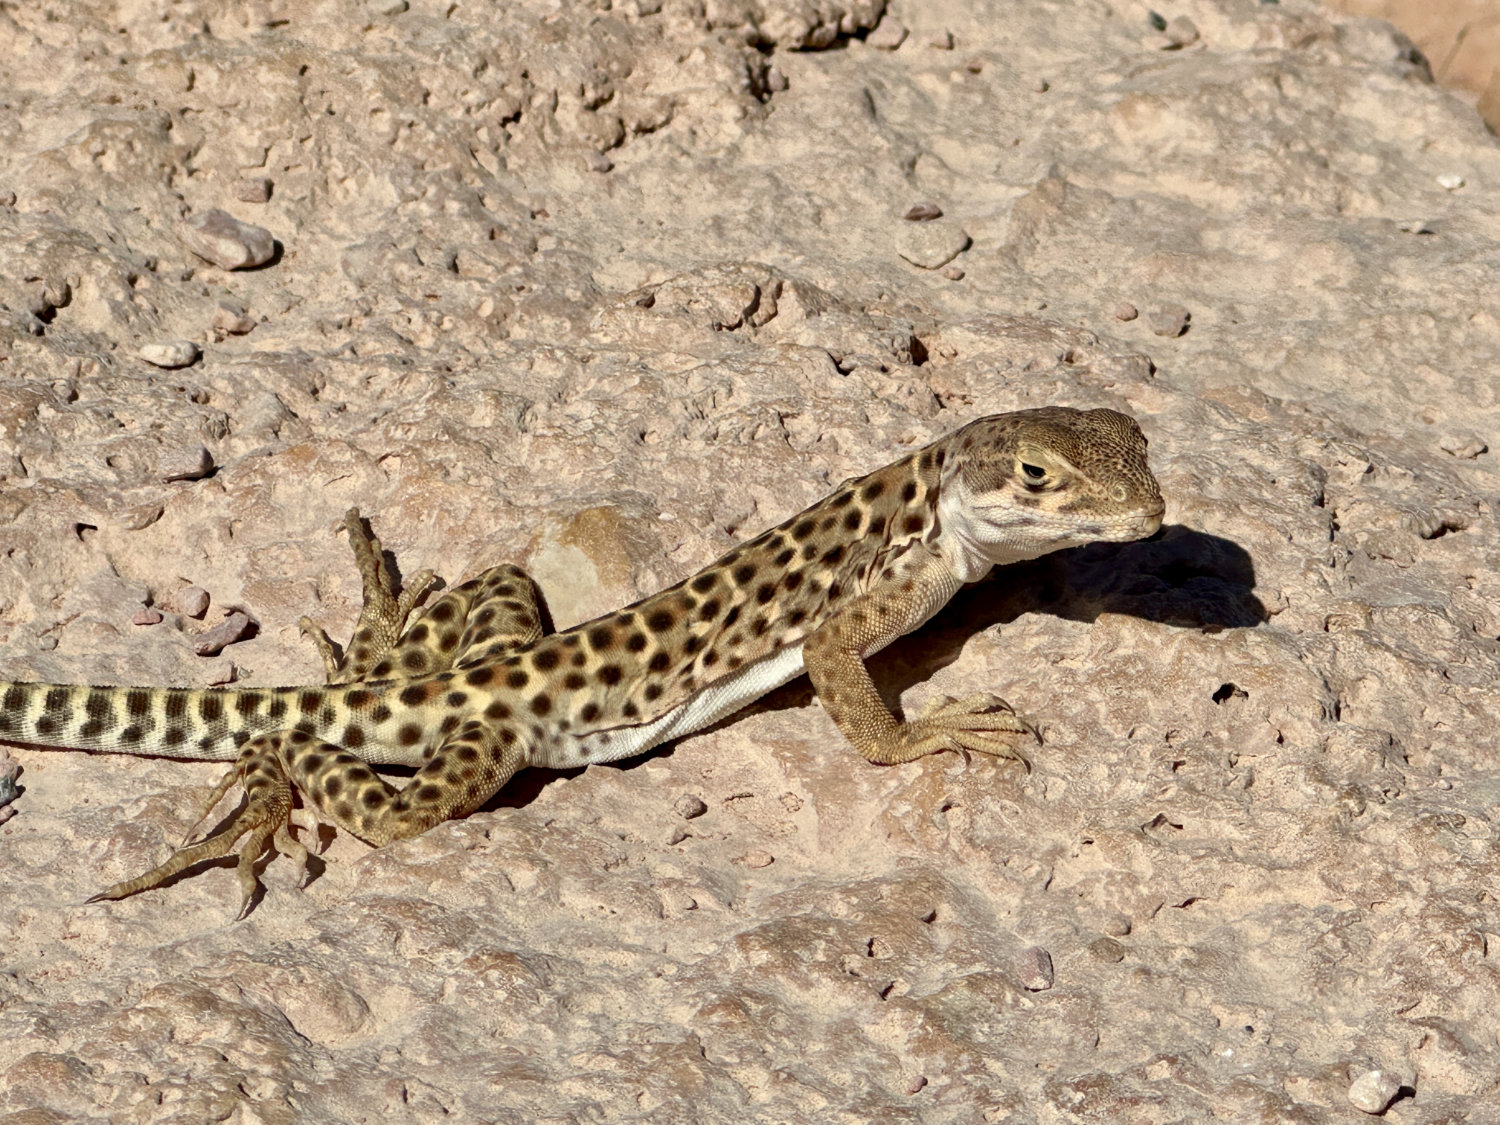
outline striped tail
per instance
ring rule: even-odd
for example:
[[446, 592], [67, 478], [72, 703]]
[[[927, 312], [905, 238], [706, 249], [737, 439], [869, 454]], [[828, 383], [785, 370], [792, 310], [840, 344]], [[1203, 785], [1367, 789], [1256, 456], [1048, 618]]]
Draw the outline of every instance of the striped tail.
[[0, 682], [0, 741], [68, 748], [202, 760], [231, 760], [246, 740], [260, 733], [301, 725], [317, 728], [334, 723], [335, 711], [329, 689], [285, 688], [222, 690], [39, 684]]

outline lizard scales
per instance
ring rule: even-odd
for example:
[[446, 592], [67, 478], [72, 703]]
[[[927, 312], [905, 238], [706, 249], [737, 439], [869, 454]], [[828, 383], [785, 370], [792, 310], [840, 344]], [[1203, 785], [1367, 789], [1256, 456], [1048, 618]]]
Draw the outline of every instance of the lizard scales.
[[[249, 803], [212, 837], [177, 851], [165, 864], [96, 897], [120, 897], [155, 885], [200, 859], [227, 854], [241, 835], [240, 879], [246, 907], [256, 884], [252, 866], [273, 834], [281, 850], [306, 856], [287, 831], [293, 787], [334, 823], [377, 846], [476, 810], [524, 766], [570, 767], [627, 757], [715, 722], [806, 670], [824, 706], [856, 749], [873, 762], [898, 763], [950, 748], [1017, 758], [1032, 729], [995, 695], [936, 701], [918, 718], [900, 723], [878, 697], [862, 659], [929, 619], [963, 585], [999, 565], [1092, 541], [1127, 541], [1158, 529], [1164, 505], [1146, 459], [1146, 440], [1131, 417], [1112, 411], [1050, 407], [983, 417], [869, 475], [846, 481], [824, 500], [740, 546], [700, 572], [627, 608], [550, 636], [542, 636], [531, 578], [515, 566], [498, 566], [438, 597], [407, 625], [427, 574], [398, 597], [388, 587], [375, 541], [352, 510], [346, 520], [364, 583], [365, 605], [345, 659], [305, 617], [327, 665], [328, 683], [312, 686], [215, 690], [0, 683], [0, 740], [25, 744], [234, 762], [204, 813], [237, 781], [245, 785]], [[398, 791], [369, 768], [380, 764], [417, 767], [410, 782]]]

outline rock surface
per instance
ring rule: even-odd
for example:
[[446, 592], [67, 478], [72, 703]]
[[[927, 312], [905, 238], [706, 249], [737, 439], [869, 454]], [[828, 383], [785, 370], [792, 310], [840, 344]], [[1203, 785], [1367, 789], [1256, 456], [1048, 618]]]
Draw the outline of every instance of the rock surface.
[[[361, 594], [338, 520], [358, 503], [408, 574], [430, 565], [452, 582], [502, 559], [529, 565], [563, 626], [670, 583], [857, 474], [980, 414], [1045, 403], [1117, 406], [1141, 418], [1168, 504], [1167, 533], [1151, 542], [1079, 551], [1002, 571], [872, 663], [886, 697], [912, 711], [932, 694], [997, 690], [1045, 732], [1033, 766], [942, 758], [881, 770], [851, 753], [801, 680], [737, 719], [642, 760], [565, 775], [527, 773], [481, 813], [378, 851], [339, 835], [307, 888], [287, 858], [264, 867], [265, 897], [236, 925], [234, 870], [216, 865], [119, 904], [83, 899], [163, 858], [221, 772], [210, 764], [15, 749], [23, 792], [0, 832], [0, 1111], [26, 1121], [1338, 1122], [1356, 1119], [1349, 1083], [1377, 1067], [1410, 1087], [1385, 1113], [1406, 1123], [1454, 1120], [1495, 1099], [1500, 1001], [1494, 897], [1500, 538], [1495, 527], [1500, 149], [1469, 107], [1437, 86], [1392, 29], [1305, 4], [1188, 0], [1160, 14], [1197, 38], [1162, 51], [1146, 4], [1043, 5], [985, 0], [672, 0], [146, 5], [7, 8], [0, 222], [0, 673], [15, 679], [176, 684], [317, 682], [322, 669], [298, 616], [347, 630]], [[276, 232], [282, 255], [250, 273], [208, 268], [179, 241], [180, 217], [226, 206]], [[193, 655], [199, 624], [130, 625], [138, 608], [188, 583], [258, 626], [211, 658]], [[892, 248], [913, 200], [933, 200], [969, 241], [951, 278], [907, 264]], [[202, 342], [198, 365], [167, 372], [140, 363], [142, 347], [176, 337]], [[1191, 331], [1165, 338], [1115, 309], [1191, 308]], [[204, 479], [163, 481], [162, 459], [202, 446], [217, 469]], [[222, 306], [255, 310], [253, 333], [209, 332]], [[863, 41], [885, 19], [910, 31], [892, 51]]]

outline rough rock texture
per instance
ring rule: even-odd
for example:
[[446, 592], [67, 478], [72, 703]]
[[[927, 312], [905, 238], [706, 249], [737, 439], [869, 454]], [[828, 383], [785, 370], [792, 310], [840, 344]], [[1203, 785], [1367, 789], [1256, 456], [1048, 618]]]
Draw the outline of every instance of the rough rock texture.
[[[161, 858], [219, 774], [211, 765], [17, 749], [23, 793], [0, 833], [0, 1109], [16, 1122], [1114, 1122], [1366, 1120], [1349, 1091], [1373, 1069], [1400, 1082], [1386, 1121], [1476, 1121], [1500, 1100], [1495, 892], [1500, 562], [1496, 493], [1500, 149], [1470, 108], [1439, 87], [1392, 30], [1305, 4], [1183, 0], [1155, 13], [1130, 0], [538, 0], [532, 2], [86, 2], [8, 6], [1, 15], [0, 214], [0, 673], [13, 678], [177, 684], [313, 682], [321, 666], [295, 625], [302, 612], [347, 628], [360, 588], [336, 522], [357, 502], [408, 572], [432, 565], [451, 580], [506, 558], [532, 567], [558, 624], [570, 624], [674, 580], [860, 472], [982, 413], [1051, 402], [1124, 408], [1142, 419], [1169, 508], [1160, 540], [1055, 557], [999, 573], [874, 663], [892, 702], [997, 689], [1046, 732], [1034, 768], [942, 757], [884, 770], [855, 757], [800, 681], [744, 716], [624, 768], [524, 777], [486, 811], [378, 852], [340, 836], [306, 891], [287, 860], [269, 862], [259, 908], [233, 924], [234, 873], [218, 866], [120, 904], [80, 905], [90, 893]], [[275, 234], [279, 256], [248, 273], [208, 267], [181, 243], [182, 219], [218, 208]], [[917, 269], [900, 256], [916, 203], [932, 203], [968, 243], [944, 272]], [[143, 346], [179, 337], [203, 348], [195, 367], [164, 371], [139, 359]], [[1179, 337], [1115, 315], [1122, 305], [1189, 312]], [[214, 657], [194, 645], [237, 613], [251, 626]], [[909, 32], [892, 51], [864, 43], [886, 9]], [[188, 584], [212, 596], [201, 622], [167, 609]], [[162, 471], [202, 446], [202, 477]]]

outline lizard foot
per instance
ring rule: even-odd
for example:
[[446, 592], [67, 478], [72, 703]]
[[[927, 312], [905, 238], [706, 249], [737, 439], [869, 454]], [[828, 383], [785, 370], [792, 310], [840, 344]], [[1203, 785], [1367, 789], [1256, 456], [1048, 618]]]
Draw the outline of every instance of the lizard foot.
[[991, 693], [979, 693], [960, 700], [941, 695], [929, 699], [916, 719], [899, 726], [875, 748], [869, 759], [880, 764], [899, 764], [942, 751], [971, 752], [1020, 761], [1030, 771], [1030, 762], [1022, 750], [1023, 745], [1041, 743], [1033, 727], [1020, 718], [1006, 701]]
[[267, 850], [268, 842], [306, 867], [309, 851], [288, 832], [292, 801], [290, 785], [278, 756], [281, 735], [270, 735], [251, 740], [242, 751], [237, 762], [209, 795], [201, 815], [206, 816], [236, 781], [244, 784], [247, 800], [218, 831], [201, 840], [182, 845], [162, 864], [136, 877], [115, 884], [86, 900], [92, 902], [120, 899], [160, 885], [195, 864], [229, 855], [237, 841], [248, 834], [248, 838], [238, 851], [237, 874], [242, 896], [237, 921], [247, 914], [259, 884], [254, 866]]
[[435, 581], [434, 571], [424, 570], [413, 576], [402, 590], [393, 582], [385, 567], [381, 541], [369, 531], [356, 508], [350, 508], [345, 516], [344, 523], [362, 582], [363, 606], [350, 642], [341, 659], [329, 635], [306, 615], [299, 620], [300, 631], [315, 644], [325, 665], [326, 681], [331, 684], [356, 682], [368, 678], [369, 670], [383, 659], [396, 643], [417, 602]]

